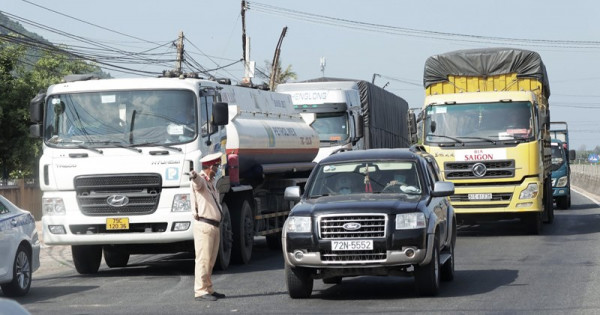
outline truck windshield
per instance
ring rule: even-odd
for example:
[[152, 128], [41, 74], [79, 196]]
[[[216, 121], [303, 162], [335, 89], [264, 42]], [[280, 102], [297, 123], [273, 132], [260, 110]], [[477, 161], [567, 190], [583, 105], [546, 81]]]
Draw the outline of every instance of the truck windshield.
[[357, 161], [322, 165], [315, 171], [315, 178], [307, 189], [309, 193], [309, 198], [316, 198], [324, 196], [359, 194], [386, 194], [421, 195], [421, 185], [415, 163], [411, 161]]
[[562, 146], [560, 145], [553, 145], [551, 146], [552, 152], [552, 167], [553, 169], [557, 169], [562, 165], [565, 160], [565, 152]]
[[426, 110], [426, 116], [424, 124], [425, 130], [425, 143], [460, 143], [466, 145], [483, 141], [490, 143], [496, 143], [503, 140], [517, 140], [526, 141], [534, 139], [535, 125], [532, 116], [531, 102], [511, 102], [509, 103], [497, 103], [447, 104], [429, 106]]
[[315, 120], [311, 126], [316, 130], [319, 135], [320, 142], [337, 142], [344, 141], [349, 138], [348, 131], [348, 121], [347, 116], [345, 112], [339, 113], [318, 113]]
[[46, 111], [44, 139], [48, 145], [70, 147], [80, 145], [106, 147], [129, 145], [170, 145], [188, 142], [196, 138], [197, 124], [196, 98], [193, 92], [184, 90], [129, 90], [127, 91], [112, 91], [60, 94], [50, 95], [46, 102]]

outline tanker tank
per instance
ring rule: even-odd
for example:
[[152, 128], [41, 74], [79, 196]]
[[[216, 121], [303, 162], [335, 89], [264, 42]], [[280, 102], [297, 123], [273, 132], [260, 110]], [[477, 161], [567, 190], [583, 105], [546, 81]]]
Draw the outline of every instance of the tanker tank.
[[227, 135], [226, 150], [229, 157], [238, 159], [240, 178], [254, 177], [264, 174], [307, 171], [311, 171], [314, 165], [313, 160], [319, 151], [319, 140], [317, 132], [307, 124], [294, 109], [289, 95], [256, 90], [225, 87], [221, 92], [222, 101], [229, 103], [229, 122], [226, 126]]

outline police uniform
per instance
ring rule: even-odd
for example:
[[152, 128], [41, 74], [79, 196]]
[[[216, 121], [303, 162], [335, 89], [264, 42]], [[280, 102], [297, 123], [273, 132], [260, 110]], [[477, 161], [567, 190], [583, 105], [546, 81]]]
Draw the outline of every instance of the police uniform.
[[[194, 293], [197, 300], [201, 299], [216, 300], [216, 297], [224, 297], [224, 295], [215, 292], [212, 285], [211, 276], [218, 252], [220, 239], [220, 231], [219, 227], [222, 217], [222, 211], [219, 202], [219, 193], [215, 186], [214, 179], [209, 179], [209, 172], [212, 166], [221, 162], [222, 153], [218, 152], [206, 156], [200, 160], [204, 169], [198, 173], [191, 171], [192, 185], [191, 201], [194, 218], [193, 231], [195, 251], [195, 270]], [[206, 165], [210, 167], [205, 169]]]

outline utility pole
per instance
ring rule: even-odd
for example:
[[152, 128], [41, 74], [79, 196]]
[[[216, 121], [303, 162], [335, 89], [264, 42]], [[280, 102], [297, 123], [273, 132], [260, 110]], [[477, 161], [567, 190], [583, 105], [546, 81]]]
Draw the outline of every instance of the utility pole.
[[250, 38], [246, 34], [245, 13], [247, 9], [246, 1], [242, 0], [241, 3], [242, 30], [242, 35], [243, 57], [245, 73], [242, 82], [243, 85], [252, 86], [251, 78], [254, 77], [254, 62], [250, 61]]
[[282, 43], [284, 37], [285, 37], [287, 31], [287, 27], [288, 26], [284, 27], [280, 36], [275, 52], [272, 64], [271, 74], [270, 75], [269, 88], [270, 90], [274, 90], [275, 86], [275, 82], [276, 80], [279, 76], [279, 62], [280, 50]]
[[184, 46], [183, 42], [184, 36], [182, 31], [180, 31], [178, 41], [176, 45], [177, 51], [177, 60], [176, 71], [180, 74], [182, 74], [182, 64], [183, 60]]
[[326, 65], [326, 61], [325, 57], [321, 57], [320, 60], [320, 69], [322, 73], [322, 77], [324, 77], [324, 74]]
[[241, 9], [242, 29], [242, 38], [243, 58], [244, 64], [246, 64], [248, 60], [246, 53], [246, 36], [245, 17], [245, 13], [247, 8], [246, 6], [246, 2], [247, 1], [243, 0], [241, 2]]
[[376, 76], [380, 76], [380, 74], [374, 73], [372, 77], [372, 84], [374, 84]]

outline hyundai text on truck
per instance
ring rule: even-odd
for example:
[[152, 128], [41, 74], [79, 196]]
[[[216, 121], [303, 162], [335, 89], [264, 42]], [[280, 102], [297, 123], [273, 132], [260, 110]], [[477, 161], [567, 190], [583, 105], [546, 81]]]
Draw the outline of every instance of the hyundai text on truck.
[[320, 150], [315, 162], [341, 149], [346, 150], [381, 148], [405, 148], [410, 146], [409, 130], [407, 125], [408, 104], [404, 99], [371, 83], [360, 80], [333, 78], [320, 78], [301, 82], [280, 84], [276, 88], [277, 92], [290, 94], [295, 108], [319, 134], [320, 144]]
[[532, 51], [508, 48], [487, 48], [455, 51], [429, 57], [426, 61], [424, 72], [425, 102], [421, 112], [422, 124], [420, 139], [425, 149], [439, 161], [445, 179], [455, 183], [455, 194], [450, 198], [460, 221], [495, 220], [507, 218], [521, 218], [531, 235], [540, 233], [542, 222], [551, 223], [554, 217], [552, 193], [550, 135], [549, 87], [546, 69], [539, 54]]
[[282, 198], [286, 186], [303, 186], [318, 151], [318, 134], [294, 111], [289, 95], [230, 85], [228, 80], [217, 81], [205, 80], [192, 76], [177, 78], [88, 79], [78, 78], [52, 86], [31, 101], [31, 135], [43, 138], [43, 153], [39, 162], [40, 186], [43, 192], [43, 239], [47, 245], [71, 245], [75, 267], [79, 273], [90, 274], [98, 271], [102, 256], [109, 267], [127, 266], [130, 254], [193, 251], [192, 220], [189, 171], [201, 169], [200, 159], [208, 153], [224, 152], [222, 172], [217, 175], [223, 213], [220, 248], [216, 267], [227, 268], [231, 260], [245, 264], [250, 259], [255, 235], [265, 235], [271, 248], [280, 246], [281, 229], [291, 205]]

